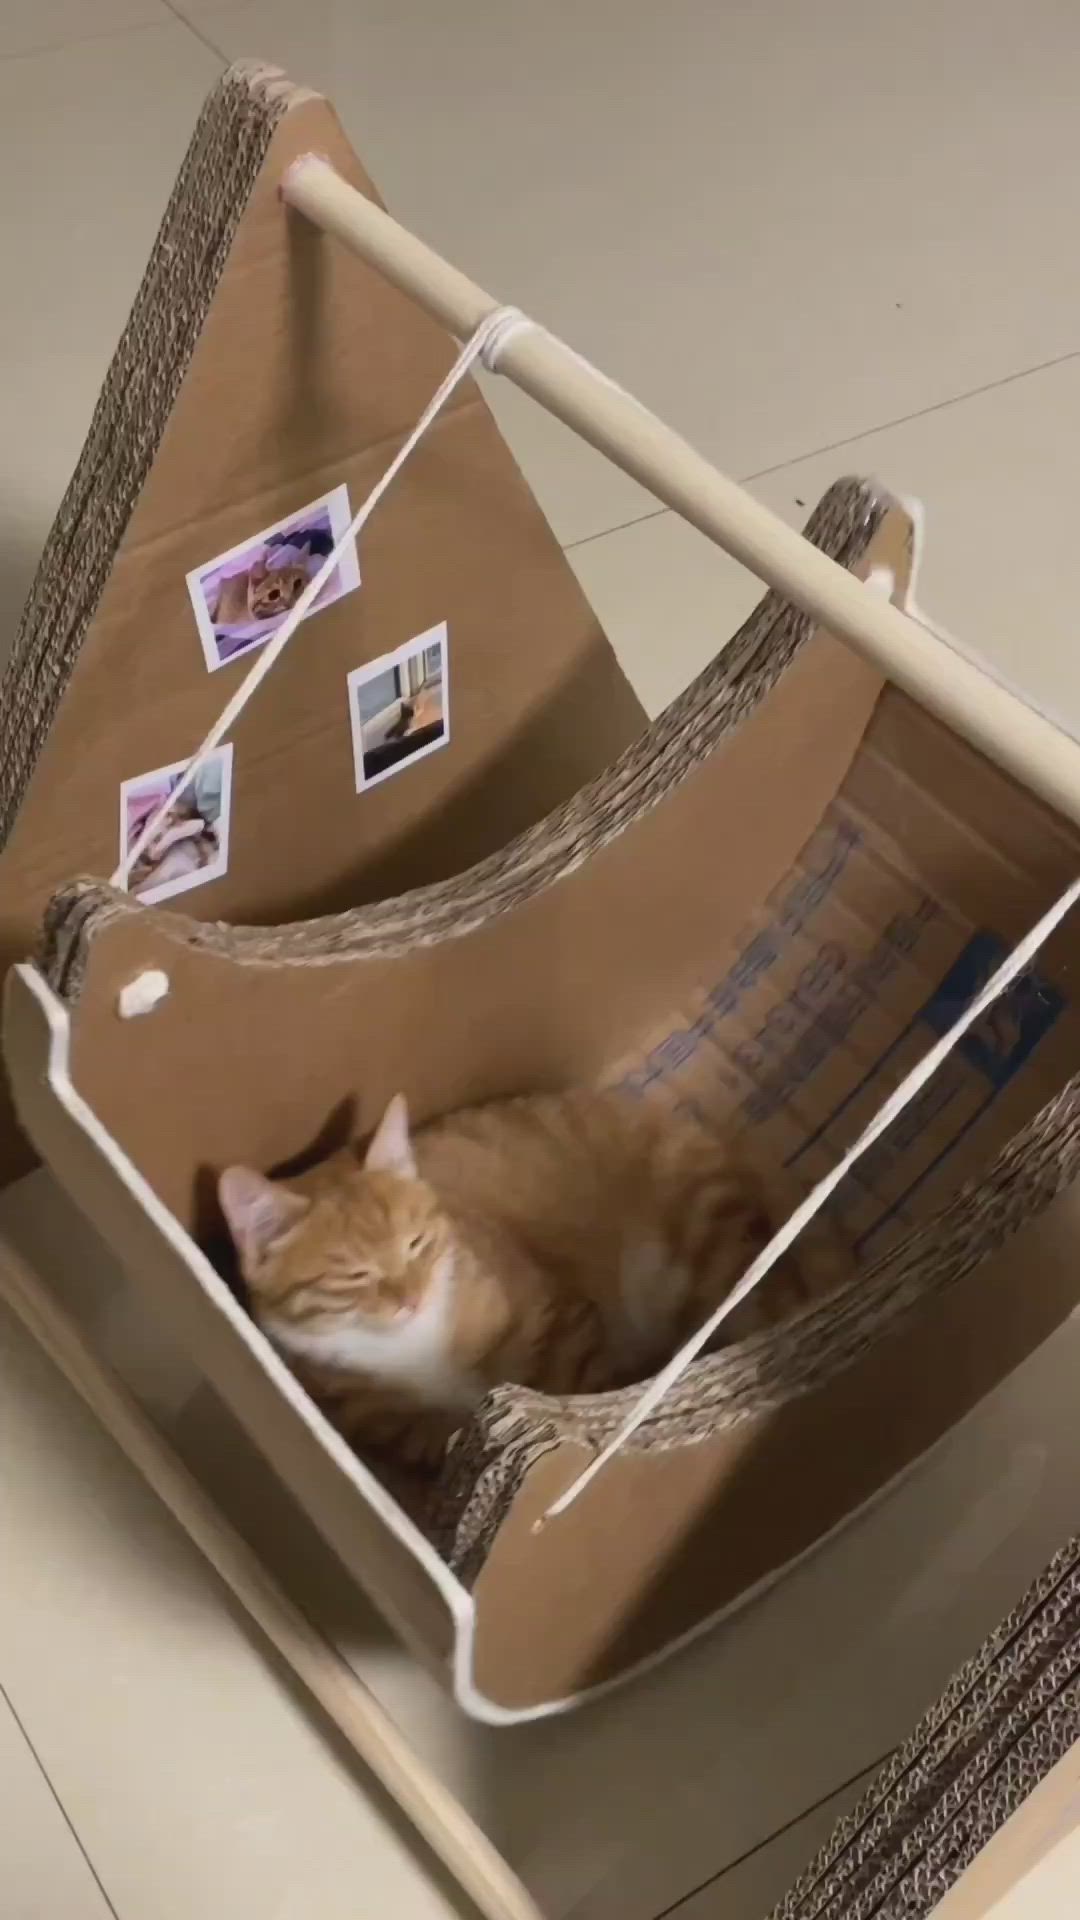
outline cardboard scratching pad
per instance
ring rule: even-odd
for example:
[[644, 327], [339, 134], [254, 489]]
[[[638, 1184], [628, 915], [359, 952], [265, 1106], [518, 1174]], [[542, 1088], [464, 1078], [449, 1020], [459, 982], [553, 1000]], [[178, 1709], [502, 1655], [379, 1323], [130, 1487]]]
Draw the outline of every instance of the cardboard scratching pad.
[[[1080, 935], [1063, 924], [1026, 975], [971, 1033], [838, 1198], [860, 1272], [802, 1316], [699, 1360], [564, 1517], [534, 1525], [625, 1415], [637, 1390], [557, 1401], [510, 1386], [491, 1392], [451, 1449], [440, 1478], [401, 1504], [334, 1433], [213, 1268], [214, 1173], [233, 1160], [270, 1168], [373, 1124], [392, 1092], [406, 1088], [416, 1119], [520, 1089], [613, 1081], [646, 1100], [694, 1104], [812, 1183], [1080, 866], [1080, 834], [815, 623], [771, 593], [724, 652], [630, 749], [568, 804], [470, 871], [397, 900], [278, 929], [201, 924], [90, 882], [70, 886], [51, 904], [41, 972], [21, 968], [10, 983], [5, 1048], [26, 1129], [341, 1556], [414, 1645], [447, 1667], [461, 1703], [488, 1720], [529, 1717], [634, 1671], [754, 1592], [891, 1481], [1076, 1306], [1080, 1293], [1068, 1189], [1080, 1162], [1080, 1019], [1070, 997], [1080, 960]], [[887, 497], [852, 481], [830, 490], [807, 532], [852, 573], [888, 572], [903, 598], [911, 560], [912, 524]], [[162, 993], [143, 1018], [120, 1018], [121, 994], [149, 973]]]
[[[774, 1913], [771, 1920], [855, 1920], [869, 1914], [882, 1920], [1007, 1920], [1007, 1916], [1071, 1914], [1075, 1909], [1076, 1864], [1080, 1822], [1080, 1536], [1064, 1546], [973, 1657], [960, 1669], [908, 1739], [894, 1753]], [[1024, 1881], [1028, 1896], [1021, 1905], [1008, 1898]]]
[[[120, 856], [122, 785], [137, 821], [142, 778], [189, 758], [276, 622], [268, 601], [253, 615], [235, 578], [247, 559], [284, 593], [323, 552], [380, 475], [454, 360], [451, 338], [378, 275], [286, 209], [277, 188], [296, 156], [316, 149], [365, 194], [375, 194], [328, 104], [268, 69], [242, 64], [221, 79], [198, 124], [127, 327], [104, 385], [81, 459], [51, 531], [0, 692], [0, 970], [31, 951], [47, 897], [75, 872], [112, 873]], [[185, 912], [209, 919], [269, 923], [366, 903], [462, 872], [569, 797], [641, 731], [645, 717], [473, 382], [462, 386], [365, 529], [356, 566], [307, 621], [238, 726], [198, 882], [183, 894]], [[24, 1169], [28, 1155], [6, 1110], [0, 1114], [0, 1179]], [[395, 654], [365, 685], [363, 716], [348, 675]], [[194, 841], [166, 866], [187, 882]], [[356, 732], [364, 715], [373, 741], [358, 763]]]

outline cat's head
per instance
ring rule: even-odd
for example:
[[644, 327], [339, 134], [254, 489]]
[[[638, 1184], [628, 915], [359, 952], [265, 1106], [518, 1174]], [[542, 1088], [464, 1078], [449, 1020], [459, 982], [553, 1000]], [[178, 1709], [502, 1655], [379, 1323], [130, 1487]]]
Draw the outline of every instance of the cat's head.
[[419, 1311], [435, 1286], [449, 1282], [453, 1254], [452, 1231], [432, 1189], [419, 1178], [411, 1145], [406, 1102], [400, 1095], [391, 1101], [362, 1159], [349, 1151], [305, 1177], [305, 1192], [243, 1167], [230, 1167], [219, 1177], [219, 1199], [259, 1323], [285, 1347], [311, 1346], [311, 1336], [328, 1343], [353, 1329], [399, 1331]]
[[295, 604], [308, 582], [308, 568], [302, 563], [311, 550], [306, 546], [300, 550], [300, 562], [270, 568], [265, 559], [254, 562], [248, 572], [248, 609], [251, 617], [257, 619], [269, 619], [290, 610]]

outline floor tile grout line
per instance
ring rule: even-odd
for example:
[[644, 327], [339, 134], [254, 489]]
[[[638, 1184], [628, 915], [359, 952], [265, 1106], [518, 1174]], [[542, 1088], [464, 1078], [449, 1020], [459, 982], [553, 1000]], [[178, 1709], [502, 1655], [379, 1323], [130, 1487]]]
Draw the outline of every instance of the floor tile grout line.
[[668, 515], [676, 518], [680, 517], [675, 510], [664, 506], [657, 506], [639, 514], [634, 515], [607, 528], [571, 540], [563, 544], [563, 552], [568, 554], [610, 536]]
[[779, 461], [741, 477], [738, 483], [745, 486], [794, 466], [901, 426], [962, 404], [967, 401], [998, 390], [1040, 373], [1054, 369], [1080, 357], [1080, 347], [1011, 372], [958, 394], [944, 398], [912, 411], [819, 446], [790, 458]]
[[199, 25], [181, 12], [172, 0], [162, 0], [162, 3], [175, 21], [190, 33], [200, 45], [225, 65], [229, 64], [225, 54], [207, 35]]
[[895, 1750], [891, 1748], [880, 1756], [859, 1769], [781, 1825], [774, 1831], [711, 1875], [654, 1916], [654, 1920], [668, 1920], [689, 1902], [739, 1867], [763, 1852], [776, 1841], [865, 1777], [876, 1775]]
[[[1080, 358], [1080, 347], [1013, 371], [996, 379], [906, 413], [863, 428], [856, 432], [793, 455], [736, 477], [736, 484], [746, 487], [832, 452], [857, 445], [862, 441], [940, 412]], [[674, 508], [656, 506], [608, 527], [563, 543], [563, 551], [568, 554], [607, 537], [670, 514], [676, 519], [681, 517]]]
[[6, 1688], [0, 1682], [0, 1700], [5, 1703], [38, 1770], [113, 1920], [121, 1919], [83, 1842], [49, 1774], [35, 1745]]
[[135, 22], [90, 33], [77, 33], [56, 42], [0, 54], [0, 68], [19, 62], [46, 58], [76, 49], [104, 43], [124, 36], [144, 33], [177, 23], [188, 25], [173, 10], [168, 0], [160, 0], [167, 13], [162, 18]]

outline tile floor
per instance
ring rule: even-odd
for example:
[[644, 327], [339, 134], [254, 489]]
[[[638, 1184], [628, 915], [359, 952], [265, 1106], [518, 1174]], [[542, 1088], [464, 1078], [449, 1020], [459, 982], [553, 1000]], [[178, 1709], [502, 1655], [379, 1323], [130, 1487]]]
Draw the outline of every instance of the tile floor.
[[[932, 614], [1066, 724], [1080, 725], [1080, 670], [1073, 641], [1077, 432], [1080, 422], [1080, 255], [1061, 241], [1075, 226], [1080, 14], [1063, 0], [911, 0], [900, 14], [850, 0], [555, 1], [546, 7], [440, 0], [0, 0], [0, 227], [6, 271], [0, 314], [7, 457], [0, 465], [0, 632], [11, 629], [202, 98], [225, 58], [256, 53], [327, 89], [394, 210], [493, 290], [548, 320], [794, 522], [835, 474], [869, 470], [926, 501], [930, 535], [921, 599]], [[1076, 1521], [1078, 1324], [1064, 1328], [876, 1509], [738, 1621], [641, 1686], [569, 1721], [505, 1736], [465, 1727], [341, 1583], [300, 1517], [258, 1482], [259, 1467], [175, 1354], [139, 1322], [109, 1261], [40, 1174], [3, 1198], [0, 1221], [70, 1295], [224, 1501], [259, 1519], [260, 1541], [523, 1871], [553, 1920], [748, 1920], [765, 1912], [872, 1768]], [[451, 1894], [249, 1640], [200, 1562], [18, 1330], [0, 1319], [0, 1905], [6, 1920], [188, 1920], [195, 1912], [277, 1920], [386, 1911], [421, 1920], [457, 1911]], [[645, 699], [656, 708], [702, 664], [756, 594], [753, 582], [511, 392], [494, 391], [499, 419]]]

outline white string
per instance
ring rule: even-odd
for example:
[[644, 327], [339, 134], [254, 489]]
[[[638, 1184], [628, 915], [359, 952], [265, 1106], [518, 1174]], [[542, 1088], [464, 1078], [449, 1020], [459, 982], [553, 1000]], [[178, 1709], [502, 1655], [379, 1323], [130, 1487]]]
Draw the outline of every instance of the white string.
[[509, 340], [519, 332], [537, 330], [537, 323], [516, 308], [509, 306], [503, 306], [489, 314], [479, 330], [484, 336], [479, 352], [482, 363], [488, 372], [498, 372], [498, 361]]
[[489, 313], [474, 332], [396, 455], [355, 514], [347, 530], [307, 584], [301, 596], [229, 700], [166, 799], [151, 816], [113, 874], [112, 885], [126, 889], [133, 866], [216, 749], [221, 745], [260, 685], [276, 663], [351, 542], [355, 539], [398, 473], [455, 390], [479, 358], [493, 372], [508, 337], [535, 324], [516, 308], [503, 306]]
[[718, 1328], [764, 1278], [818, 1212], [848, 1172], [915, 1097], [971, 1027], [1025, 969], [1080, 896], [1080, 883], [1077, 879], [1048, 910], [990, 978], [965, 1011], [897, 1087], [839, 1162], [816, 1186], [747, 1269], [730, 1294], [652, 1380], [614, 1436], [534, 1524], [533, 1532], [566, 1511], [652, 1412]]

